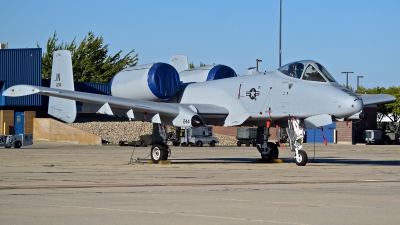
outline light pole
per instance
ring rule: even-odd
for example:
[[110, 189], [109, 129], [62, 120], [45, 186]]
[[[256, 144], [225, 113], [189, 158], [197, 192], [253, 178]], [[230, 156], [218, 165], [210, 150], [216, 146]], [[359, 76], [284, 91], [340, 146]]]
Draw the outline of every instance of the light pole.
[[346, 74], [346, 88], [350, 87], [348, 85], [348, 74], [350, 73], [354, 73], [352, 72], [344, 71], [346, 72], [341, 72], [342, 74]]
[[280, 23], [279, 27], [280, 25], [279, 30], [279, 67], [281, 67], [281, 63], [282, 47], [281, 43], [282, 35], [282, 0], [280, 0]]
[[363, 78], [363, 76], [357, 76], [357, 91], [359, 87], [359, 78]]
[[258, 63], [263, 61], [260, 59], [256, 59], [256, 71], [258, 72], [259, 71], [258, 68]]

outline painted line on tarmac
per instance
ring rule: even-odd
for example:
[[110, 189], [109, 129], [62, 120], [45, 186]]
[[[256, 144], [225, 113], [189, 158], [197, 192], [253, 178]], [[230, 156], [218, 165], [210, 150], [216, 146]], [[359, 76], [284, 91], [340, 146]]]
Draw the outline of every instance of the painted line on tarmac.
[[365, 180], [329, 180], [295, 181], [231, 181], [209, 182], [175, 182], [169, 183], [165, 182], [159, 183], [149, 183], [127, 184], [117, 184], [119, 183], [112, 184], [108, 183], [98, 184], [76, 184], [54, 185], [6, 185], [0, 186], [0, 190], [19, 189], [61, 189], [84, 188], [104, 188], [127, 187], [146, 187], [169, 186], [208, 186], [231, 185], [264, 185], [271, 184], [269, 185], [278, 184], [316, 184], [339, 183], [396, 183], [400, 182], [400, 180], [396, 179], [382, 180], [372, 180], [369, 179]]
[[230, 217], [200, 214], [187, 213], [181, 212], [175, 212], [149, 211], [130, 209], [107, 208], [103, 207], [78, 206], [76, 205], [60, 205], [52, 204], [32, 203], [28, 203], [6, 202], [0, 202], [0, 204], [5, 204], [24, 205], [38, 207], [64, 208], [83, 210], [94, 210], [111, 211], [137, 213], [152, 214], [165, 215], [194, 217], [203, 218], [209, 218], [227, 220], [245, 221], [250, 222], [271, 223], [276, 224], [299, 225], [310, 225], [310, 224], [279, 221], [267, 220], [263, 220], [247, 218]]

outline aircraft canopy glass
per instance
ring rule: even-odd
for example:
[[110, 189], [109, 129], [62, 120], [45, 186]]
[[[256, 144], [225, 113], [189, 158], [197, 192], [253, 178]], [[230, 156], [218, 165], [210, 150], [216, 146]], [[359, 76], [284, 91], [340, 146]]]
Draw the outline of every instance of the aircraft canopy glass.
[[320, 82], [336, 82], [335, 80], [327, 70], [320, 64], [314, 61], [308, 60], [302, 60], [304, 61], [299, 61], [287, 64], [279, 68], [278, 70], [284, 74], [288, 76], [304, 80]]

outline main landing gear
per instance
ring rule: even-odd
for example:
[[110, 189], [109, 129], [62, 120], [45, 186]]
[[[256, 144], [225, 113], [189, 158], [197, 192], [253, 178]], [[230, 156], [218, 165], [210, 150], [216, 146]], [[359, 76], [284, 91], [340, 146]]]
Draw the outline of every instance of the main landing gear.
[[[301, 140], [304, 136], [304, 129], [300, 125], [298, 120], [292, 118], [288, 120], [288, 126], [286, 129], [291, 151], [295, 151], [295, 157], [294, 157], [296, 165], [300, 166], [304, 166], [308, 163], [308, 158], [307, 153], [303, 150], [301, 150], [303, 146]], [[279, 154], [278, 147], [279, 143], [268, 142], [269, 133], [270, 121], [267, 121], [267, 125], [264, 129], [262, 142], [261, 146], [257, 145], [257, 150], [260, 152], [262, 160], [266, 161], [270, 161], [278, 158]], [[280, 135], [278, 135], [278, 138], [281, 139]]]
[[170, 154], [170, 150], [168, 146], [169, 145], [167, 145], [163, 143], [162, 143], [153, 144], [153, 145], [151, 149], [151, 158], [153, 162], [154, 163], [158, 163], [162, 161], [166, 161], [168, 158]]
[[153, 133], [152, 138], [153, 136], [152, 144], [153, 142], [152, 147], [150, 153], [151, 158], [153, 162], [153, 163], [157, 164], [162, 161], [166, 161], [171, 154], [171, 150], [167, 144], [167, 127], [163, 124], [161, 124], [153, 123]]
[[264, 127], [263, 137], [263, 141], [261, 145], [262, 146], [256, 145], [257, 150], [260, 152], [262, 160], [267, 162], [276, 159], [278, 159], [279, 155], [278, 146], [276, 143], [268, 142], [269, 132], [269, 126], [267, 125], [268, 126]]

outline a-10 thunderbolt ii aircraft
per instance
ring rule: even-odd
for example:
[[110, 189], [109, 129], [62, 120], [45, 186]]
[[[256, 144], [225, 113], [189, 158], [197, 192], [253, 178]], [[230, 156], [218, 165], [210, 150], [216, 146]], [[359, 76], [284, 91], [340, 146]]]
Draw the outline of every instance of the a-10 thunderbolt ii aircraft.
[[[6, 96], [13, 97], [35, 94], [50, 96], [48, 113], [53, 116], [68, 123], [74, 122], [76, 115], [76, 101], [81, 101], [86, 112], [94, 112], [117, 116], [124, 116], [132, 120], [139, 120], [182, 127], [196, 127], [205, 125], [234, 126], [255, 126], [264, 127], [263, 141], [256, 146], [263, 159], [270, 159], [278, 157], [277, 143], [268, 142], [270, 126], [287, 128], [292, 152], [295, 151], [295, 161], [298, 166], [306, 165], [308, 157], [299, 140], [303, 134], [303, 128], [309, 128], [330, 124], [334, 120], [344, 120], [362, 110], [364, 105], [390, 103], [396, 100], [393, 96], [381, 94], [375, 95], [359, 95], [350, 91], [338, 83], [320, 63], [310, 60], [299, 61], [287, 64], [272, 72], [257, 72], [251, 75], [239, 76], [230, 68], [224, 72], [233, 73], [232, 77], [214, 80], [209, 78], [216, 75], [214, 68], [202, 68], [177, 72], [173, 66], [165, 63], [156, 63], [137, 66], [124, 69], [111, 80], [111, 96], [74, 91], [71, 52], [64, 50], [54, 52], [51, 82], [50, 88], [27, 85], [18, 85], [10, 87], [2, 94]], [[169, 148], [165, 143], [154, 143], [151, 150], [151, 157], [154, 162], [167, 159]], [[208, 78], [201, 75], [202, 70], [208, 72]]]

